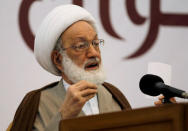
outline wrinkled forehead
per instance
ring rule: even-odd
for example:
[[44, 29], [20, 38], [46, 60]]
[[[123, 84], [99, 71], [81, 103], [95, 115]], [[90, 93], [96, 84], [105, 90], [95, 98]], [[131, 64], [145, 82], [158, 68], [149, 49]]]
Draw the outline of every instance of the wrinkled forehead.
[[97, 38], [97, 31], [96, 33], [95, 29], [89, 22], [85, 21], [78, 21], [74, 23], [69, 27], [62, 33], [61, 38], [64, 44], [65, 43], [68, 41], [80, 41], [84, 40], [89, 41]]

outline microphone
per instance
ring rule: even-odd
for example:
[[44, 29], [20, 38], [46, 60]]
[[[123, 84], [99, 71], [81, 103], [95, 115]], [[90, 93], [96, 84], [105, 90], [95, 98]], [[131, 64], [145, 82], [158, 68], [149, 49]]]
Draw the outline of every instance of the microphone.
[[170, 102], [169, 100], [171, 97], [175, 97], [186, 98], [188, 99], [188, 93], [187, 93], [184, 91], [170, 86], [165, 84], [163, 80], [158, 76], [150, 74], [145, 74], [147, 75], [144, 75], [141, 79], [139, 84], [140, 88], [141, 91], [145, 94], [153, 96], [157, 96], [161, 94], [163, 94], [166, 100], [168, 101], [165, 102]]

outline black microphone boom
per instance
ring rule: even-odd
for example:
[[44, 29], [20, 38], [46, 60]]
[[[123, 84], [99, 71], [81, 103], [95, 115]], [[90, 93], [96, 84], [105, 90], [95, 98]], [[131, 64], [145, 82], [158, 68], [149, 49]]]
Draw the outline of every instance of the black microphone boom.
[[184, 98], [188, 98], [188, 93], [185, 92], [185, 91], [171, 87], [163, 83], [165, 82], [158, 76], [150, 74], [147, 74], [143, 76], [140, 81], [139, 85], [142, 92], [148, 95], [154, 96], [158, 96], [158, 95], [162, 94], [166, 97], [165, 98], [178, 97]]

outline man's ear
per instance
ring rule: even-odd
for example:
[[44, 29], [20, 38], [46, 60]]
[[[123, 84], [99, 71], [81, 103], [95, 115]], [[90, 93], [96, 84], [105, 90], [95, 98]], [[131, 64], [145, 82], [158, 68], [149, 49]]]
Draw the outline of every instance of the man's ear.
[[62, 61], [63, 59], [61, 54], [56, 50], [55, 50], [51, 53], [51, 57], [52, 61], [56, 67], [56, 68], [62, 72], [63, 72]]

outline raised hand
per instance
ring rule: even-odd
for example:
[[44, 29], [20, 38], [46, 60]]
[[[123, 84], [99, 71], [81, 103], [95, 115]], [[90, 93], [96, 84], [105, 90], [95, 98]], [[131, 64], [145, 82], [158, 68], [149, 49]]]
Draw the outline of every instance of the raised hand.
[[83, 80], [79, 82], [70, 86], [67, 91], [65, 98], [65, 99], [60, 110], [63, 119], [73, 118], [77, 116], [80, 112], [85, 103], [96, 95], [97, 91], [97, 86], [93, 84]]

